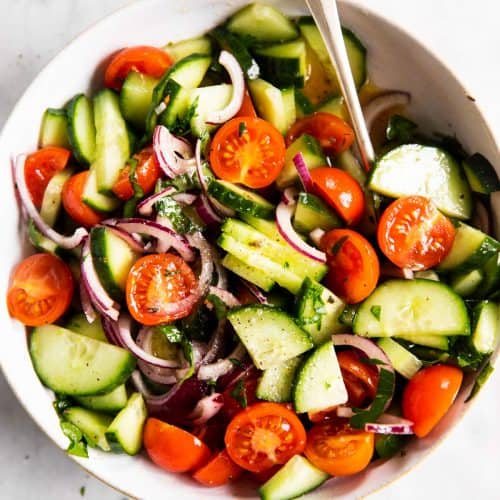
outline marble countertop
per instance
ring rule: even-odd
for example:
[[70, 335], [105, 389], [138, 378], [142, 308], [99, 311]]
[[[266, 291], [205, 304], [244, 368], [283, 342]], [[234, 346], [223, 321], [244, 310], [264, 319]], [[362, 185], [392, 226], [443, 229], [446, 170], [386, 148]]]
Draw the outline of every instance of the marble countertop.
[[[413, 2], [393, 0], [359, 0], [363, 4], [376, 6], [433, 48], [457, 73], [484, 110], [493, 128], [500, 131], [500, 65], [498, 55], [500, 44], [500, 3], [496, 0], [423, 0]], [[500, 412], [500, 376], [495, 374], [468, 415], [455, 429], [449, 439], [412, 472], [382, 491], [370, 496], [371, 500], [430, 500], [442, 498], [494, 500], [500, 498], [498, 475], [500, 468], [500, 427], [498, 423]], [[0, 74], [0, 127], [4, 123], [11, 109], [26, 87], [44, 65], [77, 34], [103, 16], [130, 2], [130, 0], [0, 0]], [[22, 500], [54, 499], [61, 500], [75, 500], [83, 497], [95, 500], [119, 500], [123, 496], [91, 477], [55, 447], [33, 422], [16, 400], [1, 374], [0, 377], [0, 498]]]

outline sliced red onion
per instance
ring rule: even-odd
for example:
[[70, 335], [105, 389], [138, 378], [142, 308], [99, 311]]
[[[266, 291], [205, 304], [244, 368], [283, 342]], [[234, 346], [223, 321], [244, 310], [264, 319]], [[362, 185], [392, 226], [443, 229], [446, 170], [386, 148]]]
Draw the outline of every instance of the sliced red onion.
[[374, 423], [369, 423], [365, 424], [365, 431], [380, 434], [410, 435], [414, 433], [413, 431], [414, 423], [409, 420], [389, 414], [384, 414]]
[[221, 393], [213, 393], [213, 394], [205, 397], [199, 400], [192, 412], [188, 416], [187, 418], [192, 425], [202, 425], [212, 418], [221, 410], [224, 405], [224, 399]]
[[170, 393], [171, 389], [169, 389], [163, 394], [158, 395], [154, 394], [149, 390], [144, 382], [142, 374], [139, 370], [134, 370], [131, 376], [131, 380], [137, 391], [141, 393], [144, 397], [148, 404], [155, 402], [164, 400], [167, 396]]
[[214, 210], [211, 205], [207, 195], [202, 193], [198, 198], [195, 203], [195, 208], [198, 215], [206, 225], [215, 224], [219, 224], [223, 222], [223, 220]]
[[112, 344], [116, 345], [120, 347], [124, 347], [120, 339], [120, 335], [119, 334], [117, 321], [112, 320], [104, 316], [101, 319], [101, 321], [105, 335], [108, 341]]
[[491, 234], [490, 216], [487, 210], [482, 202], [476, 199], [474, 207], [474, 214], [471, 221], [472, 225], [476, 227], [486, 234]]
[[231, 292], [217, 287], [211, 286], [209, 288], [209, 293], [214, 295], [218, 297], [222, 301], [223, 301], [226, 306], [230, 307], [236, 307], [242, 304], [240, 302]]
[[117, 220], [111, 219], [108, 221], [104, 221], [100, 224], [115, 233], [114, 234], [122, 239], [130, 246], [132, 250], [138, 253], [143, 253], [147, 250], [145, 246], [140, 240], [140, 238], [134, 237], [134, 235], [120, 228], [115, 226]]
[[409, 104], [411, 97], [410, 93], [399, 91], [388, 91], [373, 98], [368, 104], [363, 107], [363, 112], [368, 130], [371, 130], [375, 121], [380, 114], [385, 112], [396, 106], [405, 106]]
[[298, 193], [297, 189], [290, 187], [286, 188], [282, 194], [282, 198], [283, 202], [287, 205], [292, 205], [296, 204]]
[[137, 206], [137, 212], [142, 215], [146, 216], [150, 216], [153, 212], [154, 204], [163, 198], [171, 195], [177, 192], [176, 188], [169, 186], [161, 191], [146, 198], [140, 202]]
[[241, 107], [243, 101], [245, 89], [245, 85], [243, 72], [238, 62], [234, 56], [227, 51], [222, 50], [219, 57], [219, 62], [226, 70], [229, 75], [233, 87], [231, 99], [227, 106], [220, 110], [215, 110], [209, 113], [206, 118], [207, 123], [216, 124], [220, 124], [229, 120], [235, 116]]
[[406, 279], [410, 280], [414, 279], [414, 272], [410, 269], [404, 268], [400, 268], [391, 263], [385, 262], [380, 265], [380, 273], [381, 277], [386, 278], [393, 278]]
[[225, 290], [228, 288], [228, 282], [226, 269], [223, 266], [219, 257], [219, 255], [214, 255], [214, 262], [215, 268], [217, 275], [217, 282], [216, 287], [220, 289]]
[[163, 368], [152, 365], [141, 360], [138, 360], [137, 365], [140, 370], [147, 378], [156, 383], [164, 385], [170, 385], [174, 384], [178, 382], [178, 378], [176, 373], [176, 369], [168, 368]]
[[172, 198], [177, 202], [183, 205], [192, 205], [197, 198], [197, 195], [189, 193], [179, 193], [172, 196]]
[[160, 167], [167, 177], [173, 178], [186, 172], [194, 165], [192, 148], [188, 142], [171, 134], [169, 130], [164, 125], [158, 125], [155, 129], [153, 135], [153, 147], [156, 158]]
[[252, 295], [256, 298], [259, 303], [264, 304], [269, 304], [268, 300], [265, 294], [255, 285], [243, 279], [241, 279], [242, 284], [249, 290]]
[[327, 259], [325, 253], [310, 245], [306, 242], [302, 240], [293, 227], [291, 221], [295, 208], [295, 203], [286, 204], [285, 202], [280, 202], [276, 209], [276, 221], [278, 229], [282, 237], [296, 250], [306, 256], [317, 261], [325, 263]]
[[317, 228], [310, 232], [309, 237], [314, 244], [319, 247], [320, 247], [321, 240], [325, 233], [326, 233], [323, 229], [319, 228]]
[[26, 159], [26, 155], [18, 155], [13, 165], [13, 174], [17, 190], [22, 204], [26, 212], [40, 232], [59, 246], [66, 249], [71, 249], [76, 247], [81, 244], [83, 240], [88, 234], [87, 230], [82, 227], [78, 228], [71, 236], [66, 236], [62, 235], [49, 226], [41, 217], [32, 200], [26, 184], [24, 169]]
[[[201, 342], [197, 341], [191, 341], [192, 349], [192, 357], [193, 355], [192, 363], [195, 368], [199, 367], [208, 351], [208, 347], [206, 343]], [[184, 368], [178, 369], [176, 371], [176, 375], [178, 380], [182, 380], [188, 375], [191, 370], [191, 366], [185, 358], [181, 352], [183, 359], [184, 363]]]
[[220, 359], [214, 363], [201, 365], [198, 370], [198, 379], [203, 380], [215, 380], [231, 371], [234, 366], [233, 360], [241, 361], [247, 353], [243, 345], [239, 343], [230, 355], [226, 358]]
[[208, 364], [212, 362], [219, 357], [223, 350], [224, 346], [225, 333], [225, 329], [227, 321], [224, 319], [218, 321], [217, 325], [211, 337], [205, 357], [202, 359], [201, 364]]
[[86, 318], [89, 323], [93, 323], [96, 319], [96, 313], [92, 305], [91, 300], [86, 288], [83, 280], [80, 280], [79, 289], [80, 296], [80, 300], [83, 312]]
[[293, 157], [293, 162], [296, 168], [305, 191], [309, 193], [313, 191], [313, 181], [311, 175], [304, 158], [303, 154], [300, 152]]

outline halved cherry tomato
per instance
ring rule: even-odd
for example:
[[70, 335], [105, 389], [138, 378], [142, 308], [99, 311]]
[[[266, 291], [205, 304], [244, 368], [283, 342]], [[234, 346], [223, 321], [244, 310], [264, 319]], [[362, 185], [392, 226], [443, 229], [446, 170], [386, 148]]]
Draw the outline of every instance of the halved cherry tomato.
[[49, 146], [41, 149], [27, 156], [24, 169], [25, 181], [33, 202], [37, 208], [41, 207], [45, 190], [49, 182], [55, 174], [65, 168], [71, 155], [70, 151], [64, 148]]
[[285, 142], [279, 131], [271, 124], [259, 118], [245, 117], [239, 117], [231, 120], [222, 126], [217, 132], [211, 144], [210, 157], [211, 166], [217, 176], [222, 179], [231, 182], [240, 183], [251, 188], [262, 188], [272, 184], [283, 168], [285, 157]]
[[165, 470], [173, 472], [186, 472], [203, 466], [210, 459], [210, 451], [208, 447], [195, 436], [180, 428], [169, 424], [155, 418], [148, 418], [145, 424], [143, 438], [144, 446], [149, 456], [153, 462]]
[[241, 467], [252, 472], [261, 472], [270, 468], [277, 464], [285, 464], [293, 455], [302, 453], [305, 446], [306, 435], [304, 427], [294, 412], [279, 404], [273, 403], [257, 403], [237, 414], [230, 423], [226, 431], [225, 442], [227, 451], [232, 460]]
[[365, 208], [365, 197], [360, 185], [352, 176], [340, 169], [328, 167], [320, 167], [310, 171], [315, 189], [318, 193], [345, 221], [349, 225], [356, 225], [362, 218]]
[[247, 88], [245, 88], [244, 98], [241, 106], [238, 112], [235, 116], [238, 117], [249, 117], [256, 118], [257, 114], [251, 97]]
[[263, 484], [265, 483], [272, 477], [281, 469], [281, 465], [276, 465], [268, 469], [257, 473], [253, 473], [252, 476], [257, 482], [259, 484]]
[[245, 408], [259, 401], [256, 396], [256, 391], [259, 381], [257, 377], [253, 376], [252, 377], [241, 379], [231, 384], [224, 390], [223, 395], [224, 402], [223, 411], [224, 415], [231, 419]]
[[97, 224], [105, 218], [106, 216], [92, 209], [83, 202], [82, 198], [89, 171], [87, 170], [74, 175], [65, 183], [62, 193], [62, 203], [65, 210], [74, 221], [87, 227], [91, 227]]
[[322, 250], [327, 253], [327, 263], [329, 267], [329, 272], [326, 279], [327, 285], [333, 292], [350, 304], [357, 303], [369, 296], [376, 286], [380, 274], [378, 257], [371, 244], [360, 234], [350, 229], [333, 229], [323, 236], [320, 243]]
[[322, 148], [329, 154], [338, 154], [349, 148], [352, 144], [355, 137], [354, 132], [350, 125], [342, 119], [332, 114], [325, 112], [317, 112], [311, 115], [301, 118], [295, 122], [289, 130], [286, 136], [286, 144], [289, 145], [299, 137], [304, 134], [308, 134], [318, 139]]
[[114, 56], [107, 68], [104, 77], [106, 87], [120, 91], [124, 80], [130, 71], [134, 70], [152, 77], [161, 78], [173, 62], [169, 55], [164, 51], [158, 48], [150, 46], [137, 46], [124, 49]]
[[337, 357], [343, 378], [349, 397], [349, 406], [361, 408], [372, 401], [376, 395], [378, 384], [378, 372], [375, 367], [369, 365], [361, 360], [361, 358], [355, 350], [344, 350], [337, 353]]
[[60, 258], [48, 253], [33, 254], [21, 262], [14, 271], [7, 297], [8, 310], [10, 315], [28, 326], [38, 326], [53, 323], [65, 313], [71, 302], [74, 288], [73, 278], [70, 269]]
[[[151, 147], [147, 147], [132, 157], [138, 161], [135, 169], [134, 178], [142, 190], [145, 195], [152, 192], [158, 179], [161, 174], [161, 170]], [[130, 179], [130, 174], [131, 170], [128, 164], [121, 171], [119, 177], [112, 189], [113, 193], [122, 200], [128, 200], [134, 196], [134, 189]]]
[[154, 325], [171, 322], [184, 317], [190, 313], [194, 303], [174, 304], [186, 298], [194, 292], [197, 282], [192, 270], [183, 259], [173, 254], [166, 253], [148, 255], [136, 260], [129, 273], [126, 286], [126, 298], [129, 311], [136, 321], [145, 325]]
[[304, 453], [311, 463], [320, 469], [334, 476], [342, 476], [354, 474], [361, 471], [369, 464], [374, 452], [374, 434], [351, 428], [347, 422], [337, 420], [314, 425], [307, 435], [307, 442]]
[[194, 479], [205, 486], [214, 487], [223, 485], [240, 476], [243, 470], [231, 460], [226, 450], [223, 450], [218, 453], [204, 466], [195, 472], [193, 476]]
[[448, 365], [435, 365], [423, 369], [413, 376], [404, 389], [402, 401], [402, 408], [404, 417], [414, 422], [413, 432], [419, 437], [423, 437], [430, 433], [447, 412], [455, 399], [462, 383], [463, 373], [459, 368]]
[[451, 249], [455, 235], [455, 230], [451, 221], [444, 215], [440, 213], [432, 201], [422, 196], [407, 196], [399, 199], [390, 204], [383, 213], [379, 223], [377, 237], [380, 248], [390, 261], [402, 268], [407, 268], [415, 271], [428, 269], [437, 265], [444, 259]]

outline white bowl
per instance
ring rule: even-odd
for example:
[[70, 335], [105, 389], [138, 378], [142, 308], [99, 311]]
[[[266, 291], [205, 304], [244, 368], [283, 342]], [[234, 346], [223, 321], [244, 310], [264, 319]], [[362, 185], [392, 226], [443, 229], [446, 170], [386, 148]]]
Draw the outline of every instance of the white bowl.
[[[6, 168], [13, 154], [34, 150], [37, 146], [39, 119], [46, 107], [62, 106], [73, 95], [82, 91], [92, 92], [102, 84], [102, 68], [110, 54], [123, 47], [138, 44], [158, 45], [200, 34], [212, 27], [247, 1], [243, 0], [185, 0], [181, 2], [170, 2], [163, 0], [142, 0], [120, 10], [81, 35], [58, 55], [37, 77], [19, 101], [5, 126], [0, 139], [0, 164]], [[436, 131], [457, 136], [467, 151], [481, 151], [494, 165], [500, 165], [499, 139], [494, 137], [476, 104], [469, 99], [466, 91], [450, 70], [427, 49], [409, 35], [370, 10], [361, 8], [350, 1], [342, 1], [340, 7], [343, 23], [359, 35], [368, 48], [370, 77], [381, 87], [407, 90], [412, 93], [411, 115], [429, 133]], [[187, 476], [166, 474], [143, 456], [136, 457], [108, 454], [90, 450], [90, 459], [72, 458], [103, 481], [130, 496], [141, 498], [177, 497], [187, 499], [255, 496], [255, 489], [245, 482], [216, 489], [201, 488]], [[41, 385], [32, 368], [23, 327], [9, 317], [4, 300], [0, 300], [0, 345], [9, 347], [0, 350], [2, 368], [16, 395], [35, 421], [60, 448], [66, 448], [67, 441], [60, 431], [58, 419], [51, 405], [52, 394]], [[382, 487], [407, 471], [427, 454], [450, 430], [471, 404], [463, 403], [474, 381], [469, 377], [452, 409], [434, 431], [426, 438], [413, 443], [404, 457], [397, 457], [385, 463], [374, 463], [363, 473], [354, 477], [332, 480], [311, 494], [310, 498], [349, 498], [363, 496]], [[0, 213], [4, 214], [0, 253], [2, 260], [0, 271], [0, 297], [5, 297], [11, 270], [29, 249], [22, 243], [24, 234], [11, 182], [7, 181], [0, 186]], [[290, 16], [307, 13], [303, 2], [298, 0], [270, 0]]]

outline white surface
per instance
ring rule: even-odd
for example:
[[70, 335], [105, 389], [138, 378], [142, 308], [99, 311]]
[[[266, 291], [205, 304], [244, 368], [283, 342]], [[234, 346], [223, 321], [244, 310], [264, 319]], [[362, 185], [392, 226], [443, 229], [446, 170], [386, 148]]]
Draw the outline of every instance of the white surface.
[[[496, 95], [500, 85], [500, 68], [496, 51], [500, 45], [500, 34], [497, 26], [500, 8], [496, 0], [457, 1], [453, 0], [406, 2], [383, 0], [364, 0], [366, 4], [376, 5], [435, 49], [459, 75], [482, 106], [493, 127], [500, 130], [500, 109]], [[500, 380], [494, 379], [485, 390], [477, 404], [445, 443], [419, 468], [371, 499], [467, 498], [477, 495], [486, 500], [500, 498], [497, 477], [500, 462], [497, 449], [500, 438], [497, 421], [500, 410], [500, 401], [494, 397], [500, 386]], [[26, 86], [45, 63], [77, 33], [108, 12], [130, 2], [121, 0], [88, 0], [84, 1], [54, 0], [0, 0], [0, 16], [2, 26], [0, 37], [2, 78], [0, 85], [0, 124], [4, 121], [9, 111]], [[116, 499], [122, 497], [89, 477], [61, 452], [37, 429], [2, 381], [0, 385], [0, 450], [0, 497], [21, 499], [50, 498], [65, 500], [80, 498], [80, 486], [86, 486], [85, 497], [93, 499]]]

